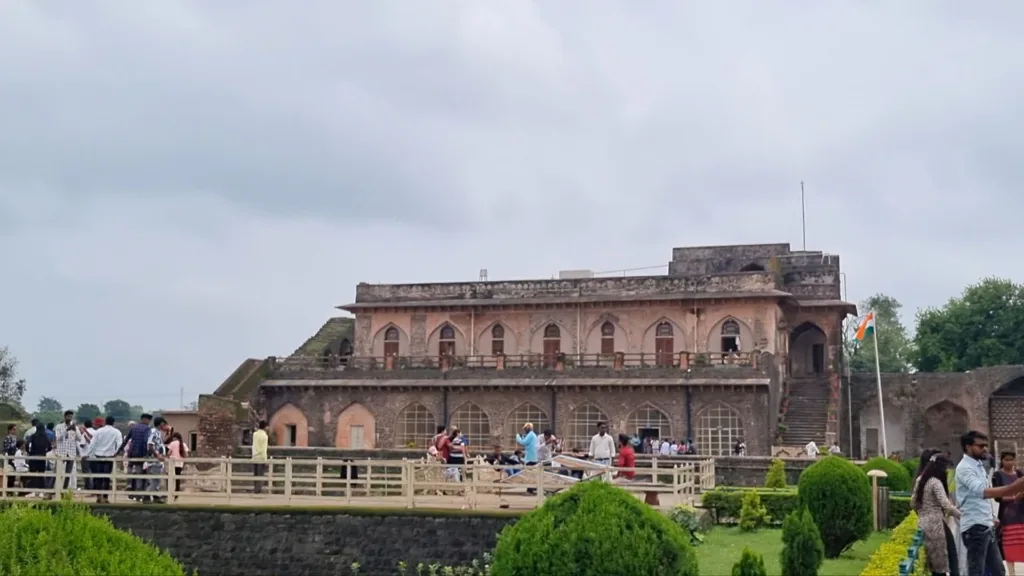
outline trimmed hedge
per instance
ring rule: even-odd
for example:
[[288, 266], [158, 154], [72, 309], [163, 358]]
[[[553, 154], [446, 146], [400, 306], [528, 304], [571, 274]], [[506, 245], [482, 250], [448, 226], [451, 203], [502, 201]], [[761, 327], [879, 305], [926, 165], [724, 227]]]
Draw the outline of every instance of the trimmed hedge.
[[669, 519], [624, 490], [605, 482], [585, 482], [547, 500], [544, 504], [501, 532], [494, 552], [491, 573], [495, 576], [531, 575], [560, 576], [595, 574], [612, 574], [624, 576], [699, 576], [699, 565], [689, 535]]
[[[900, 564], [907, 556], [908, 549], [912, 544], [917, 528], [917, 513], [910, 513], [892, 532], [889, 540], [881, 545], [870, 557], [868, 564], [862, 572], [860, 576], [889, 576], [900, 574]], [[915, 564], [914, 576], [924, 576], [928, 573], [922, 547], [921, 551]]]
[[826, 558], [836, 558], [857, 541], [866, 539], [872, 531], [872, 490], [867, 475], [854, 464], [844, 459], [830, 456], [820, 460], [803, 471], [798, 484], [798, 492], [801, 506], [807, 508], [820, 530]]
[[[755, 489], [730, 489], [726, 488], [705, 492], [702, 496], [702, 507], [714, 512], [716, 522], [722, 524], [737, 524], [741, 515], [743, 497], [749, 491], [756, 490], [760, 497], [762, 505], [767, 509], [772, 525], [781, 525], [784, 518], [801, 507], [796, 489], [775, 490], [759, 488]], [[889, 528], [894, 528], [907, 517], [911, 510], [909, 497], [889, 497]]]
[[902, 464], [881, 456], [877, 456], [867, 461], [862, 467], [865, 473], [871, 470], [880, 470], [886, 473], [888, 477], [879, 479], [879, 486], [887, 486], [891, 491], [902, 492], [907, 492], [911, 490], [911, 480], [912, 476]]
[[117, 530], [106, 517], [93, 516], [85, 506], [65, 502], [58, 506], [39, 506], [15, 504], [0, 508], [0, 573], [21, 576], [49, 576], [70, 574], [86, 576], [115, 575], [152, 576], [184, 576], [185, 572], [182, 566], [169, 555], [127, 532]]

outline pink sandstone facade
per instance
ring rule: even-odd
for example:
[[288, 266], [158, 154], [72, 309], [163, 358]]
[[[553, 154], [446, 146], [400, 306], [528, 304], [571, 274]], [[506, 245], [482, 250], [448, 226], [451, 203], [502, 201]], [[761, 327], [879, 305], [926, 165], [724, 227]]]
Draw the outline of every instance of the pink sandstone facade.
[[[842, 322], [856, 309], [841, 299], [839, 256], [818, 252], [794, 251], [786, 244], [675, 248], [665, 276], [356, 286], [356, 302], [339, 307], [354, 316], [332, 318], [291, 356], [245, 360], [214, 393], [199, 398], [198, 445], [203, 456], [229, 455], [248, 437], [257, 419], [269, 419], [273, 445], [348, 450], [423, 448], [439, 425], [458, 424], [478, 450], [497, 444], [512, 448], [514, 434], [527, 421], [562, 437], [568, 447], [585, 447], [598, 422], [607, 421], [616, 431], [681, 440], [692, 437], [702, 454], [725, 455], [736, 440], [743, 437], [751, 455], [769, 455], [772, 446], [801, 446], [811, 440], [826, 445], [838, 440], [845, 453], [862, 458], [880, 452], [877, 392], [871, 375], [842, 375]], [[884, 374], [886, 427], [889, 452], [915, 452], [925, 446], [952, 446], [955, 434], [966, 426], [989, 430], [1002, 447], [1024, 445], [1024, 367], [1002, 367], [963, 374]]]

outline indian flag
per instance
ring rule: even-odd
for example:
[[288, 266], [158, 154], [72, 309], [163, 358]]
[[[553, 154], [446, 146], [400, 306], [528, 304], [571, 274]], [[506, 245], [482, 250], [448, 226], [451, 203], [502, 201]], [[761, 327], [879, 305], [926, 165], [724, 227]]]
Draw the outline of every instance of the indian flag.
[[854, 338], [859, 341], [863, 341], [866, 337], [875, 332], [875, 320], [873, 312], [870, 312], [862, 318]]

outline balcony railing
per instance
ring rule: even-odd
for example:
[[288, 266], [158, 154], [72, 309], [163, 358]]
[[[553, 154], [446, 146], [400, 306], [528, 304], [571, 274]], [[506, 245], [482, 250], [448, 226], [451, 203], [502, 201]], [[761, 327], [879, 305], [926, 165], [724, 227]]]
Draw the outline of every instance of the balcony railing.
[[546, 370], [558, 372], [599, 369], [615, 371], [625, 371], [651, 369], [686, 370], [707, 367], [758, 367], [758, 353], [703, 353], [683, 352], [668, 354], [646, 353], [619, 353], [609, 354], [545, 354], [483, 355], [461, 356], [457, 355], [364, 357], [356, 356], [295, 356], [277, 359], [276, 372], [335, 371], [383, 371], [414, 369], [432, 369], [444, 372], [452, 370], [489, 370], [498, 371], [514, 369]]

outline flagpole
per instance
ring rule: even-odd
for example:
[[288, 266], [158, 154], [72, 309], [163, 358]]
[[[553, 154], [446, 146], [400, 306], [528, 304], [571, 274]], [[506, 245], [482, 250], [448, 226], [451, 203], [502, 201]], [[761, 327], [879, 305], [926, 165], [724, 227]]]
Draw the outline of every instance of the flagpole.
[[884, 410], [884, 406], [882, 385], [877, 337], [878, 333], [877, 319], [872, 312], [873, 330], [873, 337], [875, 356], [877, 387], [881, 436], [883, 457], [888, 457], [889, 453], [887, 448], [886, 425]]

